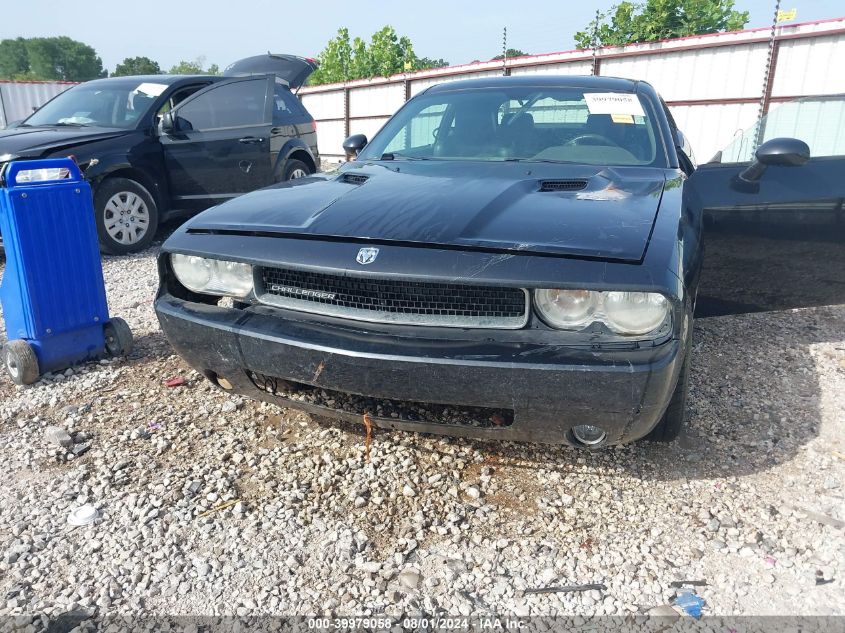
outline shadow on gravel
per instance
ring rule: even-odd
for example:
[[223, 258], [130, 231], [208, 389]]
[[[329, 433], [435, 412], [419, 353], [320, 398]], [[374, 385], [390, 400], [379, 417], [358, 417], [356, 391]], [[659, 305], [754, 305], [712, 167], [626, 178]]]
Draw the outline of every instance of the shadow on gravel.
[[[642, 442], [594, 453], [563, 447], [453, 438], [432, 438], [432, 442], [418, 442], [414, 448], [421, 453], [441, 453], [437, 446], [442, 440], [453, 446], [465, 445], [487, 455], [486, 464], [514, 469], [543, 470], [563, 473], [588, 470], [594, 475], [624, 475], [659, 481], [740, 477], [767, 470], [791, 460], [804, 444], [817, 437], [821, 421], [819, 376], [811, 348], [815, 344], [842, 340], [845, 332], [845, 305], [789, 312], [763, 313], [701, 319], [696, 322], [691, 386], [686, 434], [671, 444]], [[364, 435], [363, 427], [313, 418], [319, 425], [340, 426], [357, 435]], [[404, 432], [377, 430], [376, 443], [390, 433], [390, 441], [399, 442], [405, 436]]]
[[134, 361], [147, 358], [152, 356], [157, 357], [169, 356], [176, 353], [174, 349], [169, 344], [164, 334], [159, 330], [141, 335], [134, 338], [133, 350], [129, 358], [130, 361]]

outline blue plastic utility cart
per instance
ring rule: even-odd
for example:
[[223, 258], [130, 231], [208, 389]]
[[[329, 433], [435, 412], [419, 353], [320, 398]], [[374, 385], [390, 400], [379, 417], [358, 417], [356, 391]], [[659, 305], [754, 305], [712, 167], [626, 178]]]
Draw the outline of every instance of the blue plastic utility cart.
[[120, 318], [109, 319], [90, 188], [76, 165], [70, 158], [11, 162], [0, 175], [0, 224], [6, 255], [6, 265], [0, 290], [0, 296], [8, 341], [3, 347], [3, 362], [13, 381], [18, 384], [34, 383], [42, 373], [64, 369], [77, 363], [110, 355], [127, 355], [132, 349], [132, 335], [126, 323]]

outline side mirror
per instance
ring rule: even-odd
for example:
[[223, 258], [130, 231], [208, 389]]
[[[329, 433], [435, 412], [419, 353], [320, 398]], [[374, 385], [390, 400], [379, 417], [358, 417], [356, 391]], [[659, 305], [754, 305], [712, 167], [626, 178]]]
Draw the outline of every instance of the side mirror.
[[782, 166], [800, 166], [806, 163], [810, 158], [810, 148], [804, 141], [792, 138], [776, 138], [768, 141], [759, 146], [755, 153], [756, 161], [749, 167], [739, 174], [740, 179], [747, 182], [756, 182], [761, 178], [767, 167], [771, 165]]
[[356, 134], [348, 137], [343, 143], [343, 147], [347, 160], [355, 160], [359, 152], [367, 145], [368, 140], [365, 134]]
[[167, 112], [162, 115], [159, 127], [162, 134], [166, 134], [168, 135], [174, 133], [176, 129], [174, 117], [172, 112]]

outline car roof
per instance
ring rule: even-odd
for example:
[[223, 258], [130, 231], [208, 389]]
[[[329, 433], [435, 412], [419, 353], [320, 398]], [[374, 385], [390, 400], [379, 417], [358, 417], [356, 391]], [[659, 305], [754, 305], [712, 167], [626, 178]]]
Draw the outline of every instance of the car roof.
[[425, 92], [429, 94], [457, 90], [519, 86], [536, 87], [572, 87], [614, 91], [635, 92], [638, 84], [646, 83], [628, 79], [602, 76], [554, 75], [527, 75], [525, 76], [502, 76], [453, 81], [435, 85]]
[[228, 78], [218, 75], [138, 75], [134, 76], [113, 77], [94, 80], [86, 82], [82, 85], [91, 85], [95, 86], [100, 85], [136, 85], [140, 83], [153, 83], [162, 84], [170, 86], [181, 82], [202, 81], [217, 81]]

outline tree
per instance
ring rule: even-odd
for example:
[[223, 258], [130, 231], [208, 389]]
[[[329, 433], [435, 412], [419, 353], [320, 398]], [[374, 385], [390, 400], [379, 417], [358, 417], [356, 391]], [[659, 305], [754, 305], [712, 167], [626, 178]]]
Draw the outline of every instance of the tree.
[[219, 75], [220, 71], [218, 64], [211, 64], [208, 69], [204, 69], [205, 60], [205, 56], [200, 56], [192, 61], [183, 60], [169, 69], [169, 74], [184, 75], [200, 74]]
[[368, 50], [369, 70], [369, 76], [388, 76], [402, 71], [416, 70], [415, 64], [418, 60], [414, 52], [410, 39], [406, 36], [398, 37], [394, 29], [388, 25], [373, 34]]
[[24, 78], [29, 71], [28, 53], [25, 39], [21, 37], [14, 39], [5, 39], [0, 42], [0, 78], [9, 79]]
[[16, 79], [42, 80], [85, 81], [108, 75], [102, 65], [102, 61], [91, 46], [65, 36], [44, 38], [18, 38], [14, 40], [4, 40], [0, 42], [0, 77]]
[[419, 58], [420, 69], [440, 68], [447, 67], [451, 64], [449, 62], [441, 58], [436, 59], [432, 59], [427, 57]]
[[575, 34], [576, 45], [580, 48], [591, 48], [594, 44], [622, 46], [630, 43], [643, 42], [725, 31], [741, 30], [749, 21], [749, 12], [734, 10], [734, 0], [647, 0], [644, 5], [623, 1], [612, 10], [600, 15], [583, 30]]
[[158, 63], [146, 57], [135, 57], [131, 58], [125, 58], [122, 63], [118, 64], [111, 76], [153, 75], [162, 73]]
[[310, 77], [309, 84], [315, 85], [348, 81], [367, 77], [388, 76], [396, 73], [448, 66], [448, 62], [442, 59], [418, 58], [414, 52], [412, 43], [408, 37], [398, 35], [392, 27], [386, 26], [372, 35], [369, 43], [358, 37], [351, 41], [348, 28], [340, 28], [334, 38], [329, 41], [323, 51], [318, 55], [319, 67]]
[[[518, 49], [509, 48], [506, 52], [507, 54], [507, 58], [519, 57], [524, 56], [528, 54]], [[504, 55], [500, 54], [490, 59], [491, 61], [502, 60], [504, 57]]]

